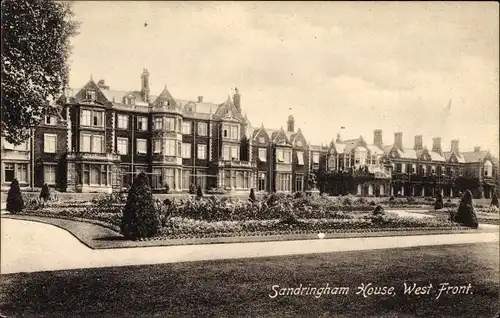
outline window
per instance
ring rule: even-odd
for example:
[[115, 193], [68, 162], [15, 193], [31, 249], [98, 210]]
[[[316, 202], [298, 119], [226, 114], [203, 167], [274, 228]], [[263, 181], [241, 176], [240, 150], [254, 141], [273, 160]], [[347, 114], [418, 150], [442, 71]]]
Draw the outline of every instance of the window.
[[406, 166], [408, 166], [404, 163], [401, 164], [402, 169], [402, 173], [406, 173]]
[[147, 152], [147, 141], [144, 139], [137, 139], [137, 153], [142, 154], [146, 154]]
[[183, 170], [182, 173], [182, 189], [184, 190], [188, 190], [190, 185], [190, 171], [188, 170]]
[[48, 125], [55, 125], [56, 123], [56, 118], [57, 117], [48, 115], [46, 116], [45, 117], [45, 124]]
[[297, 156], [297, 165], [304, 165], [304, 153], [302, 151], [298, 151], [296, 152]]
[[291, 175], [289, 174], [278, 173], [277, 175], [276, 182], [276, 190], [279, 191], [291, 191]]
[[56, 166], [50, 165], [46, 165], [48, 166], [44, 166], [44, 182], [48, 184], [55, 184], [56, 182]]
[[20, 183], [27, 183], [28, 171], [28, 165], [26, 164], [16, 164], [17, 168], [17, 172], [16, 177]]
[[47, 153], [56, 153], [57, 137], [57, 135], [51, 134], [44, 134], [44, 152]]
[[203, 189], [207, 188], [206, 187], [206, 172], [202, 170], [196, 170], [196, 183], [197, 187], [198, 185]]
[[4, 174], [5, 182], [11, 182], [14, 180], [15, 176], [15, 165], [12, 163], [6, 163], [4, 169]]
[[224, 138], [228, 138], [229, 136], [229, 126], [224, 126], [223, 129], [222, 134]]
[[130, 170], [129, 172], [129, 167], [121, 167], [121, 173], [122, 183], [122, 187], [124, 187], [131, 184], [130, 179], [131, 179]]
[[319, 164], [319, 153], [315, 152], [314, 154], [313, 152], [313, 164]]
[[302, 143], [300, 140], [296, 142], [296, 146], [299, 147], [303, 146], [302, 145]]
[[286, 164], [290, 164], [292, 161], [291, 155], [291, 151], [287, 150], [285, 151], [284, 152], [284, 163]]
[[90, 110], [86, 110], [82, 109], [81, 112], [80, 118], [80, 122], [82, 126], [104, 127], [104, 112], [102, 111]]
[[231, 159], [235, 160], [239, 160], [239, 146], [232, 146], [231, 149]]
[[95, 101], [96, 99], [96, 91], [94, 90], [87, 90], [86, 93], [86, 99], [91, 101]]
[[190, 134], [192, 133], [191, 126], [191, 122], [187, 121], [184, 121], [182, 124], [182, 134]]
[[119, 154], [124, 155], [128, 154], [128, 138], [117, 138], [117, 151]]
[[[162, 130], [163, 128], [163, 117], [155, 117], [154, 120], [154, 129], [157, 130]], [[168, 128], [168, 125], [167, 126]]]
[[165, 126], [166, 131], [170, 131], [171, 132], [175, 131], [175, 118], [166, 118], [166, 128]]
[[266, 162], [267, 160], [267, 149], [265, 148], [259, 148], [258, 151], [258, 157], [261, 162]]
[[416, 164], [412, 164], [412, 171], [411, 171], [414, 175], [416, 172]]
[[198, 125], [198, 135], [203, 136], [207, 136], [207, 124], [205, 123], [199, 122]]
[[103, 127], [103, 118], [104, 114], [103, 112], [93, 111], [92, 124], [93, 126], [98, 127]]
[[395, 166], [395, 170], [397, 173], [401, 173], [402, 171], [402, 167], [401, 163], [396, 163]]
[[6, 141], [6, 139], [2, 137], [2, 144], [3, 148], [9, 150], [24, 151], [28, 151], [30, 150], [29, 147], [30, 146], [28, 141], [16, 146]]
[[168, 184], [171, 189], [174, 189], [175, 187], [175, 173], [174, 169], [170, 168], [166, 168], [168, 169], [165, 169], [165, 183]]
[[265, 138], [263, 137], [259, 137], [258, 141], [260, 142], [258, 143], [264, 144], [265, 142]]
[[231, 139], [239, 139], [239, 137], [238, 130], [239, 130], [237, 126], [231, 126]]
[[91, 150], [91, 137], [93, 136], [89, 135], [83, 134], [81, 140], [80, 151], [83, 152], [90, 152]]
[[81, 112], [81, 116], [80, 121], [82, 126], [91, 126], [91, 120], [92, 112], [89, 110], [82, 110]]
[[199, 144], [198, 146], [197, 144], [197, 158], [200, 159], [206, 159], [206, 152], [207, 148], [206, 145]]
[[155, 139], [154, 141], [154, 145], [153, 150], [155, 154], [161, 153], [161, 146], [162, 140], [160, 139]]
[[223, 148], [223, 159], [226, 160], [230, 160], [230, 146], [228, 145], [224, 145]]
[[163, 153], [167, 156], [176, 156], [176, 140], [171, 139], [167, 139], [165, 142], [165, 153]]
[[491, 162], [492, 161], [487, 160], [484, 164], [484, 176], [487, 177], [492, 177], [493, 175], [493, 166]]
[[162, 183], [162, 169], [160, 168], [153, 168], [152, 173], [151, 180], [152, 180], [151, 184], [152, 188], [160, 189], [164, 187], [164, 186]]
[[259, 172], [258, 177], [258, 191], [266, 191], [267, 189], [266, 184], [267, 176], [265, 172]]
[[425, 165], [422, 166], [422, 171], [423, 175], [426, 175], [427, 171], [427, 166]]
[[303, 191], [303, 183], [304, 185], [303, 179], [303, 175], [296, 175], [295, 186], [295, 191]]
[[191, 144], [189, 143], [182, 143], [182, 158], [186, 158], [187, 159], [191, 158]]
[[450, 176], [451, 176], [451, 167], [446, 167], [445, 171], [446, 169], [446, 174]]
[[431, 173], [434, 174], [436, 173], [436, 166], [431, 166]]
[[102, 153], [103, 151], [103, 136], [98, 136], [94, 135], [93, 137], [92, 135], [92, 153]]
[[137, 116], [137, 130], [139, 130], [146, 131], [148, 128], [148, 119], [147, 117], [143, 117], [139, 116], [138, 118]]
[[127, 115], [118, 114], [117, 117], [117, 127], [120, 129], [128, 129], [128, 122], [129, 116]]
[[276, 153], [277, 159], [277, 161], [280, 162], [284, 162], [284, 151], [281, 149], [277, 149], [277, 155]]

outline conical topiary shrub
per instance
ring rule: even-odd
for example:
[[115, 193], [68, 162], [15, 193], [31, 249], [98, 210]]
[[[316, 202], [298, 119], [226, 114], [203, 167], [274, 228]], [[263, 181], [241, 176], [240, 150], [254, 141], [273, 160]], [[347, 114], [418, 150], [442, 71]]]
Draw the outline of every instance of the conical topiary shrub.
[[45, 183], [42, 188], [40, 193], [39, 198], [44, 201], [48, 201], [50, 198], [50, 191], [48, 185]]
[[153, 197], [148, 178], [145, 173], [141, 172], [135, 179], [128, 193], [127, 201], [123, 211], [121, 226], [121, 233], [128, 239], [137, 239], [155, 236], [160, 231], [160, 219], [156, 210]]
[[198, 185], [196, 193], [197, 198], [202, 198], [203, 196], [203, 192], [201, 186], [202, 185]]
[[14, 214], [21, 212], [24, 208], [24, 203], [20, 189], [19, 184], [17, 179], [14, 179], [11, 183], [10, 188], [8, 192], [8, 195], [6, 205], [6, 210]]
[[384, 215], [385, 213], [384, 209], [381, 205], [377, 205], [374, 210], [373, 213], [373, 215], [377, 216], [378, 215]]
[[436, 199], [434, 207], [435, 207], [435, 210], [438, 210], [443, 209], [443, 198], [442, 194], [438, 192], [436, 195]]
[[470, 190], [467, 190], [464, 194], [462, 198], [457, 212], [454, 217], [454, 221], [468, 227], [474, 228], [478, 228], [478, 222], [476, 214], [474, 210], [472, 199], [472, 194]]
[[251, 188], [250, 194], [249, 197], [249, 201], [252, 202], [256, 202], [256, 198], [254, 190], [254, 188]]
[[492, 196], [491, 205], [492, 206], [500, 207], [499, 206], [499, 204], [497, 192], [495, 191]]

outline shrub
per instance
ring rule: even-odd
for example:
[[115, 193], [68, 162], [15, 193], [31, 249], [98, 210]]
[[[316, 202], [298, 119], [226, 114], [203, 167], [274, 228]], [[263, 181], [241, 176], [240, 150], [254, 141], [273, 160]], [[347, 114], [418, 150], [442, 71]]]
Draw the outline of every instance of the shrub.
[[6, 207], [7, 210], [12, 213], [17, 213], [21, 212], [24, 208], [24, 202], [20, 189], [19, 184], [17, 179], [14, 179], [11, 183], [7, 198]]
[[434, 206], [435, 210], [439, 210], [443, 208], [443, 198], [441, 194], [442, 193], [437, 193], [436, 196], [436, 198]]
[[196, 193], [197, 198], [202, 198], [203, 196], [203, 192], [201, 186], [202, 185], [198, 185]]
[[343, 199], [342, 204], [346, 206], [351, 206], [353, 202], [352, 201], [349, 197], [347, 197]]
[[498, 209], [499, 205], [498, 196], [496, 191], [495, 191], [492, 196], [491, 205], [492, 206], [496, 206]]
[[50, 191], [48, 186], [47, 183], [45, 183], [42, 188], [40, 193], [39, 198], [44, 201], [46, 201], [50, 200]]
[[306, 196], [305, 192], [302, 192], [298, 191], [300, 192], [295, 192], [294, 197], [296, 199], [302, 198], [306, 197]]
[[383, 215], [385, 214], [384, 209], [381, 205], [377, 205], [373, 212], [373, 215]]
[[193, 183], [191, 183], [189, 187], [189, 193], [192, 194], [196, 194], [196, 189], [197, 191], [196, 185]]
[[472, 199], [472, 194], [470, 190], [467, 190], [464, 194], [462, 198], [457, 212], [453, 220], [454, 221], [468, 227], [474, 228], [478, 228], [478, 222], [476, 214], [474, 210]]
[[371, 206], [376, 206], [377, 205], [375, 201], [371, 200], [369, 204]]
[[390, 196], [389, 200], [390, 202], [395, 201], [395, 197], [394, 196]]
[[250, 194], [249, 197], [249, 201], [252, 202], [256, 202], [256, 198], [254, 190], [254, 188], [251, 188]]
[[167, 182], [165, 185], [165, 193], [168, 194], [170, 190], [170, 188]]
[[121, 231], [125, 238], [129, 239], [133, 239], [151, 237], [157, 235], [160, 229], [160, 221], [149, 183], [148, 178], [145, 173], [140, 173], [135, 179], [128, 194], [127, 202], [123, 211], [123, 215], [121, 225]]
[[368, 203], [366, 199], [367, 198], [361, 197], [357, 200], [356, 199], [356, 204], [363, 205]]

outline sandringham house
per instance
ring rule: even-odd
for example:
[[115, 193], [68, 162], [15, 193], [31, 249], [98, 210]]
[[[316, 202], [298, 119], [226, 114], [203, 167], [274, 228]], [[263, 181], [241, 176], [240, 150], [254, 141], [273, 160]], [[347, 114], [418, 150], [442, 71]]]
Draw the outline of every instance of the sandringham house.
[[317, 176], [319, 190], [332, 195], [351, 194], [366, 196], [433, 196], [438, 191], [447, 196], [457, 196], [464, 187], [471, 188], [475, 197], [490, 197], [498, 182], [498, 160], [478, 147], [469, 152], [459, 151], [459, 140], [453, 140], [449, 151], [443, 151], [440, 137], [433, 138], [431, 150], [424, 146], [422, 136], [416, 136], [413, 148], [403, 148], [402, 132], [395, 133], [393, 144], [384, 145], [381, 130], [375, 130], [372, 144], [362, 138], [343, 140], [340, 135], [328, 145], [311, 145], [300, 129], [296, 129], [293, 115], [288, 117], [285, 128], [275, 129], [252, 126], [242, 108], [242, 96], [237, 89], [222, 103], [205, 102], [202, 95], [193, 100], [175, 98], [166, 87], [157, 95], [151, 95], [148, 69], [144, 69], [140, 77], [140, 90], [124, 91], [113, 90], [102, 80], [95, 82], [91, 79], [84, 87], [74, 90], [67, 88], [58, 102], [58, 111], [45, 117], [42, 123], [33, 130], [29, 141], [19, 146], [10, 145], [2, 137], [1, 188], [6, 189], [15, 177], [23, 188], [39, 188], [45, 183], [61, 191], [72, 192], [110, 192], [125, 189], [130, 186], [136, 173], [146, 172], [154, 191], [186, 192], [194, 185], [219, 193], [248, 192], [252, 187], [258, 192], [293, 192], [307, 190], [310, 174]]

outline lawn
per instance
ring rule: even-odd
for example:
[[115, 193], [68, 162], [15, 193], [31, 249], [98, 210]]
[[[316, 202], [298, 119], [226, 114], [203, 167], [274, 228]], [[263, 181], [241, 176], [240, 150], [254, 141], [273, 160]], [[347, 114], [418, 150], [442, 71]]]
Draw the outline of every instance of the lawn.
[[[311, 255], [197, 262], [142, 266], [93, 269], [3, 275], [0, 284], [0, 312], [5, 315], [74, 317], [201, 316], [233, 317], [240, 316], [293, 317], [300, 316], [413, 317], [494, 317], [499, 311], [499, 248], [497, 243], [490, 243], [349, 252], [342, 252]], [[311, 295], [269, 297], [273, 292], [272, 286], [290, 287], [307, 286], [323, 287], [328, 283], [330, 287], [337, 286], [351, 287], [347, 295], [324, 295], [318, 298]], [[368, 297], [356, 294], [357, 286], [369, 283], [378, 286], [395, 286], [395, 296], [380, 295]], [[471, 284], [471, 294], [442, 295], [436, 299], [439, 283], [448, 283], [453, 286]], [[429, 295], [404, 295], [403, 282], [435, 286]]]

